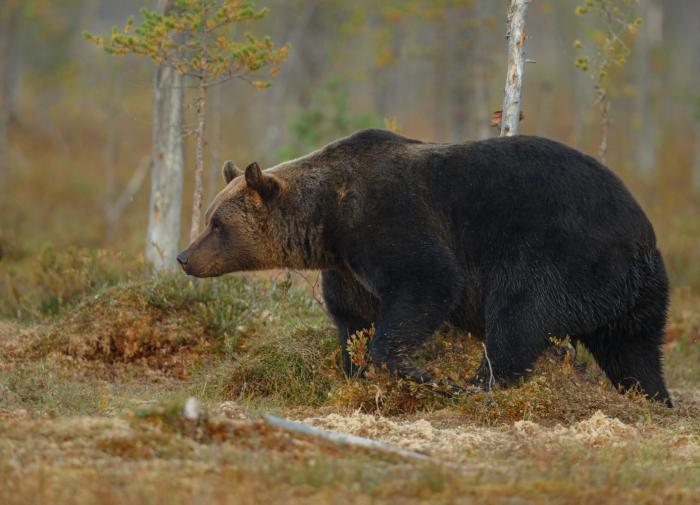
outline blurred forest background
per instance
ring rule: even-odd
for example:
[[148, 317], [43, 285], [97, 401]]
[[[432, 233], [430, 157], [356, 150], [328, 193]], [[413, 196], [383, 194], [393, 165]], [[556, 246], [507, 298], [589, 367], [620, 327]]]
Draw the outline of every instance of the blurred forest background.
[[[238, 78], [211, 89], [207, 105], [205, 205], [222, 186], [219, 167], [225, 159], [234, 159], [242, 166], [255, 160], [265, 167], [305, 153], [333, 139], [363, 127], [387, 127], [411, 137], [440, 142], [472, 140], [498, 135], [488, 118], [502, 106], [506, 58], [505, 25], [507, 2], [494, 0], [349, 2], [333, 0], [268, 0], [257, 4], [271, 9], [264, 19], [238, 27], [238, 38], [246, 31], [270, 36], [276, 45], [290, 44], [288, 58], [268, 89], [259, 89]], [[121, 26], [144, 5], [155, 9], [155, 2], [94, 0], [5, 0], [0, 3], [0, 74], [2, 81], [0, 108], [0, 273], [6, 280], [4, 289], [16, 291], [23, 274], [40, 253], [72, 247], [115, 250], [132, 259], [142, 254], [145, 240], [150, 179], [146, 168], [151, 150], [152, 83], [155, 65], [144, 57], [112, 58], [82, 38], [83, 30], [107, 35], [112, 26]], [[700, 287], [700, 3], [692, 0], [645, 0], [630, 7], [644, 20], [629, 44], [630, 52], [609, 77], [608, 93], [612, 106], [607, 164], [630, 186], [654, 222], [674, 285]], [[590, 73], [581, 70], [581, 55], [595, 47], [605, 29], [601, 18], [578, 11], [585, 1], [537, 1], [531, 3], [527, 21], [527, 63], [524, 81], [521, 133], [551, 137], [596, 156], [601, 134], [601, 118]], [[188, 223], [194, 162], [193, 137], [186, 136], [183, 223]], [[185, 128], [193, 129], [195, 120], [194, 87], [185, 99]], [[188, 230], [182, 225], [182, 245]]]
[[[615, 391], [582, 345], [573, 351], [567, 336], [537, 362], [530, 377], [517, 387], [455, 395], [381, 373], [350, 381], [342, 374], [340, 346], [318, 294], [318, 273], [270, 272], [193, 281], [164, 259], [172, 274], [153, 274], [163, 247], [149, 248], [152, 176], [168, 162], [183, 168], [185, 188], [176, 187], [179, 235], [162, 226], [159, 237], [171, 252], [187, 245], [196, 167], [203, 157], [204, 207], [223, 186], [220, 167], [226, 159], [268, 167], [364, 127], [386, 128], [425, 141], [458, 142], [498, 136], [490, 121], [502, 107], [507, 59], [506, 22], [509, 0], [259, 0], [267, 15], [248, 9], [249, 22], [235, 22], [220, 46], [243, 39], [272, 59], [264, 69], [248, 57], [253, 73], [206, 89], [206, 144], [198, 157], [201, 93], [196, 76], [185, 79], [182, 130], [185, 148], [164, 149], [182, 137], [155, 125], [179, 87], [157, 87], [166, 72], [147, 57], [109, 55], [113, 25], [119, 38], [133, 14], [133, 32], [142, 23], [141, 8], [248, 5], [234, 0], [0, 0], [0, 504], [280, 503], [700, 503], [700, 87], [700, 0], [531, 0], [527, 16], [526, 56], [520, 133], [551, 137], [599, 158], [607, 129], [606, 163], [626, 182], [653, 222], [673, 287], [664, 347], [664, 366], [675, 409]], [[460, 383], [481, 366], [482, 342], [445, 327], [415, 357], [431, 374]], [[429, 455], [428, 461], [342, 448], [278, 429], [259, 416], [266, 412], [312, 426], [369, 438]], [[371, 330], [352, 335], [356, 356], [364, 356]], [[153, 15], [150, 33], [164, 29]], [[140, 50], [125, 35], [120, 46]]]

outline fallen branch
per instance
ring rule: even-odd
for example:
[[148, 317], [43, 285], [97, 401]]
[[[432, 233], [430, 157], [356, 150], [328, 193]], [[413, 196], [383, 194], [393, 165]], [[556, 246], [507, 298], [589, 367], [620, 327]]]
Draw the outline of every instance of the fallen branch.
[[362, 437], [317, 428], [300, 422], [296, 422], [270, 415], [266, 415], [262, 418], [271, 426], [290, 432], [307, 436], [340, 445], [346, 445], [359, 448], [377, 451], [384, 453], [409, 459], [426, 461], [430, 460], [430, 456], [416, 452], [389, 445], [382, 442]]

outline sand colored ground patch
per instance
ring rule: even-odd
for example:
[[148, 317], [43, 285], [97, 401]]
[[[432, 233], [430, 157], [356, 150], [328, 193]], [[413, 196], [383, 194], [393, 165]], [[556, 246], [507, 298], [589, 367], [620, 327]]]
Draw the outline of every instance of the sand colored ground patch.
[[[509, 426], [490, 428], [471, 425], [458, 428], [441, 428], [424, 419], [405, 421], [359, 413], [346, 416], [330, 414], [323, 417], [307, 418], [302, 421], [319, 428], [370, 438], [403, 448], [427, 454], [446, 461], [462, 461], [479, 452], [504, 453], [514, 451], [543, 450], [556, 450], [566, 447], [583, 448], [614, 448], [636, 443], [643, 444], [649, 436], [657, 440], [665, 439], [667, 435], [655, 428], [644, 428], [623, 422], [598, 411], [588, 418], [569, 426], [557, 425], [549, 428], [530, 421], [519, 421]], [[678, 454], [700, 458], [700, 453], [693, 453], [698, 444], [694, 436], [669, 438], [668, 443], [678, 448]]]
[[639, 438], [639, 431], [636, 427], [626, 424], [615, 418], [608, 417], [600, 411], [596, 411], [592, 416], [569, 427], [558, 425], [552, 428], [545, 428], [536, 423], [524, 420], [516, 422], [513, 426], [513, 434], [525, 444], [554, 445], [560, 445], [566, 442], [570, 442], [592, 447], [600, 447], [606, 445], [618, 445]]

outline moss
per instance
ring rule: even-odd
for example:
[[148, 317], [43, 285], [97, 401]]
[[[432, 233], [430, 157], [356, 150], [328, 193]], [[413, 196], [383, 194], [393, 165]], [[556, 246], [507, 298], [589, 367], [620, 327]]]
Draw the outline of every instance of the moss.
[[340, 378], [340, 370], [338, 362], [339, 351], [333, 330], [327, 327], [322, 329], [311, 326], [302, 326], [294, 328], [284, 329], [279, 333], [255, 336], [247, 339], [241, 346], [241, 350], [231, 367], [228, 382], [227, 396], [233, 398], [241, 397], [273, 399], [280, 404], [290, 406], [319, 406], [326, 402], [332, 387]]

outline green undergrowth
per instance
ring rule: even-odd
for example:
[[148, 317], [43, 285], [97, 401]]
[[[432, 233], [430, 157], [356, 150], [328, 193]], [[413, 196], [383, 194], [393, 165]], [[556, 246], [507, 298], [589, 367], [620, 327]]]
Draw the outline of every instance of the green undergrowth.
[[[234, 399], [255, 410], [318, 409], [371, 412], [387, 415], [433, 414], [447, 409], [462, 420], [493, 426], [525, 419], [547, 425], [576, 422], [599, 410], [629, 423], [663, 418], [669, 421], [698, 410], [695, 399], [681, 397], [680, 408], [670, 411], [633, 393], [618, 395], [583, 348], [574, 355], [563, 347], [540, 358], [531, 375], [520, 386], [486, 393], [472, 388], [462, 395], [445, 394], [444, 390], [395, 378], [385, 371], [372, 370], [364, 378], [344, 378], [335, 332], [312, 286], [289, 274], [231, 275], [216, 279], [194, 280], [180, 274], [149, 276], [138, 268], [120, 266], [111, 253], [69, 251], [61, 254], [45, 251], [40, 274], [35, 272], [19, 297], [22, 316], [0, 329], [0, 407], [59, 413], [107, 413], [131, 404], [131, 399], [165, 398], [193, 395], [213, 404]], [[689, 291], [675, 293], [668, 337], [666, 366], [670, 388], [694, 389], [700, 382], [697, 370], [700, 329], [696, 295]], [[414, 358], [439, 380], [448, 378], [464, 387], [479, 365], [483, 352], [482, 343], [469, 335], [447, 328], [435, 335]], [[64, 271], [65, 285], [57, 281]]]
[[9, 262], [0, 258], [0, 276], [3, 280], [0, 290], [0, 317], [19, 319], [25, 321], [34, 321], [43, 320], [60, 314], [97, 290], [133, 279], [143, 279], [149, 269], [141, 257], [132, 257], [116, 252], [100, 249], [85, 249], [72, 247], [59, 251], [46, 244], [38, 254], [26, 257], [21, 261]]

